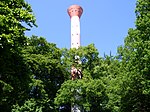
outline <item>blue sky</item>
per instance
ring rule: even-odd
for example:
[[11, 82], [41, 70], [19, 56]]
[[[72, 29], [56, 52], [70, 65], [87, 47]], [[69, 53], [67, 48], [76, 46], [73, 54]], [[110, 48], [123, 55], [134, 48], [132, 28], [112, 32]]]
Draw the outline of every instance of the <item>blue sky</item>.
[[127, 35], [129, 27], [130, 28], [134, 28], [135, 26], [134, 22], [135, 22], [136, 17], [134, 12], [135, 8], [136, 0], [37, 0], [25, 0], [30, 4], [31, 4], [35, 17], [36, 16], [38, 28], [34, 27], [31, 31], [27, 32], [26, 33], [27, 36], [35, 35], [44, 37], [49, 42], [54, 43], [60, 48], [70, 48], [70, 18], [68, 14], [67, 13], [67, 9], [70, 5], [77, 4], [83, 7], [83, 12], [82, 16], [80, 20], [81, 28], [81, 44], [82, 46], [86, 46], [89, 44], [94, 43], [100, 54], [103, 57], [104, 53], [109, 55], [110, 51], [111, 51], [113, 55], [116, 55], [117, 49], [118, 46], [123, 45], [124, 41], [124, 39]]

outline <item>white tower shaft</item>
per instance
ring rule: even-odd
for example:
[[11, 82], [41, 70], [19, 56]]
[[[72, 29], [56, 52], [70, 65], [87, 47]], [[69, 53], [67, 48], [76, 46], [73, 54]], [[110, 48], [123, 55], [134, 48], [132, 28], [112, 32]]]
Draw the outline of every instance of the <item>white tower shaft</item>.
[[[73, 5], [69, 7], [68, 10], [67, 9], [69, 15], [71, 19], [71, 48], [75, 48], [77, 49], [79, 48], [81, 43], [80, 42], [80, 18], [82, 14], [83, 10], [82, 7], [81, 7], [77, 5]], [[78, 69], [74, 67], [74, 64], [71, 68], [71, 77], [72, 75], [71, 79], [74, 80], [80, 77], [77, 77], [83, 75], [81, 74], [81, 70], [78, 70]], [[82, 110], [82, 109], [79, 105], [75, 104], [72, 104], [71, 108], [71, 112], [81, 112]], [[74, 97], [78, 100], [80, 100], [80, 97], [76, 94], [74, 94]], [[75, 56], [75, 58], [77, 57], [79, 56]], [[80, 79], [82, 78], [81, 76]], [[77, 89], [76, 91], [78, 91]]]
[[77, 50], [80, 46], [80, 18], [78, 16], [75, 16], [71, 17], [71, 48], [76, 48]]

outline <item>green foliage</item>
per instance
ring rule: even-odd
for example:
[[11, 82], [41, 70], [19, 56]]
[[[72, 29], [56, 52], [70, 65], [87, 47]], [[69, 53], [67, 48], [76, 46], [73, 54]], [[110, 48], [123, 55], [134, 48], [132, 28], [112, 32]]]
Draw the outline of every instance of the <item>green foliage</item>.
[[[77, 69], [81, 69], [82, 71], [84, 75], [84, 77], [93, 77], [94, 79], [94, 73], [93, 75], [94, 70], [93, 68], [99, 64], [99, 59], [98, 54], [99, 54], [97, 50], [94, 46], [94, 44], [91, 44], [85, 47], [80, 47], [78, 50], [74, 49], [66, 50], [68, 49], [62, 49], [62, 63], [65, 67], [65, 69], [69, 72], [70, 72], [71, 68], [71, 66], [75, 66]], [[67, 74], [69, 75], [71, 73]], [[83, 72], [88, 72], [86, 73]], [[68, 79], [70, 78], [69, 76]], [[91, 74], [88, 74], [89, 73]]]
[[[55, 44], [49, 43], [43, 38], [42, 37], [32, 36], [32, 37], [28, 39], [28, 45], [24, 48], [23, 53], [24, 56], [26, 61], [26, 65], [28, 66], [28, 70], [30, 75], [31, 83], [30, 81], [29, 88], [30, 90], [28, 100], [30, 101], [34, 100], [35, 102], [36, 103], [32, 105], [34, 106], [38, 105], [40, 107], [41, 111], [55, 111], [54, 105], [53, 101], [57, 91], [60, 87], [64, 80], [64, 69], [62, 65], [61, 64], [61, 53], [59, 49], [57, 48]], [[14, 111], [18, 109], [26, 108], [26, 102], [22, 105], [18, 107], [16, 103], [17, 108], [13, 110]], [[30, 107], [28, 108], [34, 111], [36, 111], [34, 110], [39, 108], [34, 107], [32, 108]], [[29, 102], [27, 101], [27, 103], [31, 103]]]
[[28, 30], [27, 25], [31, 27], [34, 25], [35, 25], [35, 17], [33, 15], [32, 10], [30, 5], [28, 4], [23, 0], [1, 0], [0, 3], [0, 28], [1, 26], [0, 33], [0, 49], [1, 51], [5, 51], [7, 49], [15, 49], [15, 50], [20, 46], [24, 46], [22, 45], [26, 44], [26, 38], [24, 34], [24, 31]]
[[146, 112], [150, 111], [149, 104], [150, 106], [150, 92], [149, 94], [150, 80], [149, 74], [150, 66], [150, 58], [149, 60], [150, 54], [150, 31], [150, 11], [149, 13], [150, 7], [150, 1], [148, 0], [139, 0], [137, 1], [136, 12], [136, 18], [137, 16], [136, 23], [136, 28], [134, 29], [130, 29], [128, 33], [128, 35], [125, 40], [125, 44], [124, 46], [119, 48], [119, 53], [122, 58], [121, 66], [122, 78], [122, 84], [120, 84], [121, 92], [124, 94], [121, 94], [121, 111], [137, 112]]
[[23, 106], [19, 106], [18, 104], [13, 107], [12, 112], [42, 112], [42, 107], [43, 109], [42, 105], [40, 105], [33, 99], [29, 99], [31, 100], [27, 100], [24, 104]]
[[101, 80], [87, 80], [84, 79], [80, 80], [74, 80], [76, 81], [69, 80], [64, 83], [63, 84], [58, 92], [57, 97], [55, 99], [55, 104], [60, 105], [69, 103], [74, 104], [76, 104], [83, 107], [86, 111], [98, 111], [100, 110], [105, 111], [107, 110], [106, 105], [108, 101], [108, 98], [105, 92], [105, 89], [103, 84]]
[[[78, 50], [74, 49], [67, 50], [65, 49], [61, 52], [63, 52], [63, 56], [62, 61], [69, 73], [72, 65], [73, 65], [77, 68], [79, 68], [82, 70], [83, 78], [78, 80], [72, 81], [73, 80], [68, 80], [63, 83], [60, 90], [58, 91], [57, 96], [55, 99], [55, 104], [59, 106], [58, 107], [64, 104], [76, 104], [85, 109], [83, 110], [90, 111], [100, 111], [98, 110], [105, 111], [111, 111], [107, 108], [108, 98], [106, 91], [105, 84], [102, 82], [104, 81], [99, 78], [107, 74], [102, 75], [104, 71], [102, 71], [98, 69], [105, 68], [102, 63], [105, 63], [104, 60], [100, 59], [98, 56], [98, 52], [96, 48], [95, 48], [93, 44], [91, 44], [86, 47], [80, 47]], [[107, 67], [106, 70], [108, 69]]]
[[28, 83], [30, 82], [30, 79], [28, 75], [27, 67], [25, 64], [24, 59], [21, 52], [21, 47], [23, 47], [26, 43], [26, 38], [23, 32], [27, 30], [27, 26], [31, 27], [35, 25], [35, 18], [33, 14], [32, 15], [32, 10], [29, 4], [28, 4], [23, 0], [1, 0], [0, 3], [0, 53], [0, 86], [1, 90], [0, 94], [1, 102], [0, 100], [1, 111], [5, 112], [6, 111], [10, 111], [13, 104], [17, 102], [19, 104], [26, 98], [27, 94]]
[[[47, 42], [45, 38], [34, 36], [28, 38], [24, 35], [24, 31], [30, 30], [29, 28], [36, 26], [34, 16], [30, 5], [23, 0], [1, 0], [0, 3], [0, 54], [0, 110], [4, 112], [22, 112], [26, 111], [31, 112], [56, 112], [59, 107], [65, 105], [77, 105], [86, 111], [95, 112], [101, 111], [104, 112], [149, 112], [150, 110], [150, 69], [150, 0], [137, 0], [135, 12], [137, 18], [135, 24], [137, 28], [129, 29], [127, 37], [125, 38], [123, 46], [118, 47], [118, 55], [114, 57], [105, 55], [103, 58], [99, 56], [97, 49], [91, 44], [85, 47], [81, 47], [78, 49], [58, 49], [55, 44]], [[73, 66], [82, 71], [83, 78], [72, 81], [70, 75], [70, 71], [72, 66]]]

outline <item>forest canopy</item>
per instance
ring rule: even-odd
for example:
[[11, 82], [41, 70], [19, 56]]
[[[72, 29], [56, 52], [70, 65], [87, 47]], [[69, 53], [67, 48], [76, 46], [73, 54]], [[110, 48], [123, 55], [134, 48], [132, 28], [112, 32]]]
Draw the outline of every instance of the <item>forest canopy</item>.
[[[124, 41], [124, 45], [118, 47], [117, 56], [107, 55], [100, 57], [98, 51], [93, 44], [75, 49], [58, 48], [56, 44], [48, 42], [45, 37], [39, 37], [34, 35], [30, 37], [25, 36], [25, 31], [29, 31], [33, 27], [37, 27], [36, 22], [36, 18], [33, 13], [31, 5], [22, 0], [1, 0], [0, 3], [0, 111], [5, 112], [71, 112], [71, 105], [77, 105], [86, 112], [150, 112], [150, 0], [137, 0], [135, 11], [136, 18], [135, 23], [136, 28], [130, 28]], [[71, 80], [71, 69], [72, 65], [82, 71], [82, 79]], [[78, 55], [78, 59], [74, 57]], [[77, 63], [78, 60], [80, 64]]]

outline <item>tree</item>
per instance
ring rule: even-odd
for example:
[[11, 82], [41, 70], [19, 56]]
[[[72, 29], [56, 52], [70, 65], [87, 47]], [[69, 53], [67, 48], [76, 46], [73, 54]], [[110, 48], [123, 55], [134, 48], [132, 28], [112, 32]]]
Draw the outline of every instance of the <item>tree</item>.
[[[125, 42], [123, 46], [118, 47], [118, 55], [114, 57], [105, 55], [103, 58], [99, 56], [97, 49], [91, 44], [85, 47], [81, 47], [78, 49], [58, 49], [55, 44], [47, 42], [43, 37], [32, 36], [31, 38], [27, 38], [24, 34], [25, 31], [30, 30], [28, 27], [36, 26], [35, 22], [35, 18], [32, 12], [31, 6], [23, 0], [0, 0], [0, 5], [0, 56], [0, 110], [4, 112], [14, 111], [15, 112], [25, 111], [36, 112], [56, 112], [58, 109], [65, 112], [70, 111], [70, 107], [77, 104], [81, 108], [86, 111], [96, 112], [100, 111], [107, 112], [149, 112], [150, 110], [150, 68], [150, 0], [137, 0], [136, 9], [136, 28], [129, 29], [127, 37], [125, 38]], [[81, 71], [82, 79], [70, 80], [71, 78], [70, 74], [72, 66]]]
[[149, 112], [150, 110], [150, 106], [149, 108], [150, 102], [150, 88], [149, 90], [150, 84], [150, 78], [149, 74], [150, 66], [150, 20], [150, 11], [149, 13], [150, 7], [150, 1], [148, 0], [138, 0], [136, 6], [136, 11], [135, 9], [136, 15], [136, 28], [134, 29], [129, 29], [128, 35], [125, 40], [125, 44], [124, 46], [119, 48], [119, 55], [120, 55], [122, 59], [121, 70], [122, 80], [122, 84], [120, 84], [121, 88], [121, 92], [124, 94], [121, 94], [121, 104], [120, 111], [137, 112]]
[[23, 99], [25, 99], [27, 95], [27, 89], [29, 81], [29, 75], [28, 77], [27, 67], [24, 62], [24, 59], [21, 52], [21, 48], [25, 45], [26, 45], [26, 39], [27, 39], [24, 34], [25, 31], [28, 30], [27, 26], [31, 27], [36, 25], [35, 24], [35, 18], [33, 14], [32, 15], [32, 10], [29, 4], [28, 4], [23, 0], [1, 0], [0, 3], [0, 89], [0, 110], [4, 112], [7, 111], [7, 112], [11, 110], [11, 108], [12, 104], [16, 103], [16, 102], [20, 104], [22, 103]]
[[66, 69], [69, 73], [67, 74], [70, 74], [71, 67], [72, 65], [78, 69], [81, 69], [83, 76], [83, 78], [81, 79], [77, 79], [73, 81], [72, 80], [68, 80], [63, 83], [61, 87], [58, 91], [57, 96], [55, 99], [55, 104], [59, 106], [57, 107], [67, 104], [76, 104], [83, 108], [84, 110], [89, 111], [102, 111], [107, 112], [105, 111], [110, 111], [106, 106], [106, 105], [108, 102], [108, 97], [105, 90], [106, 90], [105, 85], [101, 79], [99, 79], [98, 72], [96, 74], [95, 69], [99, 67], [102, 60], [98, 57], [98, 53], [96, 48], [95, 48], [93, 44], [91, 44], [85, 47], [80, 47], [78, 50], [74, 49], [67, 50], [63, 50], [64, 55], [63, 56], [63, 64], [65, 65]]
[[[31, 80], [32, 80], [29, 85], [29, 93], [28, 98], [23, 105], [18, 106], [18, 104], [14, 105], [14, 111], [20, 110], [24, 111], [29, 109], [30, 110], [36, 111], [34, 110], [47, 112], [51, 111], [55, 111], [55, 107], [53, 101], [54, 103], [54, 98], [56, 95], [57, 90], [59, 89], [61, 85], [64, 81], [65, 72], [63, 67], [61, 63], [61, 50], [57, 48], [55, 44], [51, 43], [49, 43], [42, 37], [33, 36], [27, 40], [28, 45], [24, 48], [23, 53], [24, 56], [26, 61], [26, 65], [28, 66], [29, 75]], [[39, 106], [39, 108], [36, 108], [36, 106]], [[32, 104], [33, 104], [33, 106], [29, 106]]]

